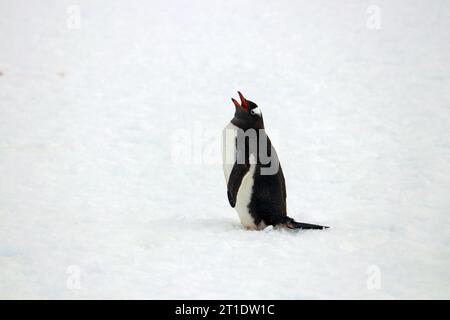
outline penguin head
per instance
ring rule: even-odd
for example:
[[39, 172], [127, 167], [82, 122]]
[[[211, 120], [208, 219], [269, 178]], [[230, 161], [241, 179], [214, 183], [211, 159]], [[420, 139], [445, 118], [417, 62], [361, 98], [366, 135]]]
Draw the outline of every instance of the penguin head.
[[232, 98], [232, 102], [234, 103], [235, 107], [235, 113], [232, 122], [240, 128], [245, 130], [250, 128], [257, 129], [264, 129], [263, 117], [261, 111], [257, 105], [253, 102], [244, 98], [241, 92], [238, 91], [239, 96], [241, 101], [241, 103]]

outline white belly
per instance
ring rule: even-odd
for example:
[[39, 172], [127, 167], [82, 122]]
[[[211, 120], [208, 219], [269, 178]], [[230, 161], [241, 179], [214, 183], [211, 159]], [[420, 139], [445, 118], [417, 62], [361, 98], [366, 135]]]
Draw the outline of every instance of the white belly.
[[237, 194], [236, 204], [235, 208], [239, 216], [241, 223], [247, 228], [252, 228], [250, 229], [256, 228], [256, 226], [253, 218], [249, 212], [249, 205], [252, 197], [254, 181], [253, 176], [255, 169], [254, 163], [250, 168], [249, 172], [245, 175], [243, 179]]
[[[254, 155], [250, 155], [250, 169], [244, 177], [238, 190], [235, 208], [239, 216], [241, 222], [246, 228], [253, 229], [257, 228], [253, 218], [249, 212], [249, 205], [252, 197], [254, 180], [253, 177], [256, 166], [256, 159]], [[226, 183], [228, 183], [229, 178], [237, 157], [236, 142], [238, 127], [230, 123], [225, 128], [223, 132], [223, 143], [222, 147], [223, 167]]]

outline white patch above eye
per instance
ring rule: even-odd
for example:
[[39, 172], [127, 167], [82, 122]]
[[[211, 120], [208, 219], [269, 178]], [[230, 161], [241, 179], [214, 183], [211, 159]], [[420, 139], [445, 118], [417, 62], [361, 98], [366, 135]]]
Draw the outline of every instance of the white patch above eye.
[[251, 112], [253, 114], [261, 115], [261, 109], [260, 111], [259, 107], [252, 109]]

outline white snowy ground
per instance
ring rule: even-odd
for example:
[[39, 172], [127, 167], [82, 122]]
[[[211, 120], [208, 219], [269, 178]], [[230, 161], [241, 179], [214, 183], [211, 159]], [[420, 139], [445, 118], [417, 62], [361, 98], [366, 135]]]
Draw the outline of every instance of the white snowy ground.
[[[50, 1], [0, 0], [0, 298], [286, 298], [450, 298], [450, 5], [449, 1], [139, 1]], [[220, 160], [220, 132], [234, 114], [230, 98], [237, 89], [259, 104], [264, 113], [267, 130], [279, 154], [287, 178], [289, 215], [301, 221], [331, 225], [328, 231], [244, 231], [228, 203]], [[376, 10], [380, 9], [380, 28], [376, 30]], [[80, 29], [76, 29], [78, 8], [81, 14]]]

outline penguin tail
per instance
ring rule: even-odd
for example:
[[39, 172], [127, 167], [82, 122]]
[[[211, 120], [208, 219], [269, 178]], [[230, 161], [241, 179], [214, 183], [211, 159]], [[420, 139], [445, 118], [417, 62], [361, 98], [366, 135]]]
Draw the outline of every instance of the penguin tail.
[[287, 217], [286, 217], [282, 223], [279, 224], [282, 225], [290, 229], [302, 229], [306, 230], [309, 229], [320, 230], [327, 229], [330, 227], [320, 225], [304, 223], [298, 222], [291, 218]]

